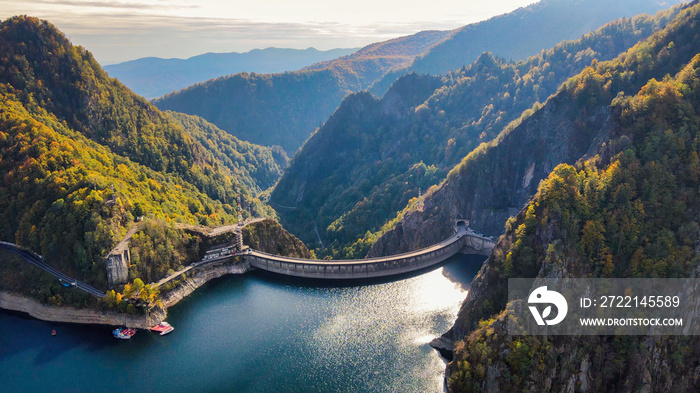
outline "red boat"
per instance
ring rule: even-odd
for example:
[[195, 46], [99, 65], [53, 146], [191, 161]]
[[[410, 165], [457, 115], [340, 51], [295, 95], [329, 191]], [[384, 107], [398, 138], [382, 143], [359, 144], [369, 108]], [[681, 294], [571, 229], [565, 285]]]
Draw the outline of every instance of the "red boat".
[[152, 331], [159, 332], [160, 336], [165, 335], [173, 331], [175, 329], [169, 323], [165, 322], [162, 322], [157, 325], [151, 328]]
[[127, 328], [123, 327], [125, 328], [118, 328], [113, 331], [113, 334], [115, 338], [124, 339], [131, 339], [132, 336], [136, 333], [136, 329]]

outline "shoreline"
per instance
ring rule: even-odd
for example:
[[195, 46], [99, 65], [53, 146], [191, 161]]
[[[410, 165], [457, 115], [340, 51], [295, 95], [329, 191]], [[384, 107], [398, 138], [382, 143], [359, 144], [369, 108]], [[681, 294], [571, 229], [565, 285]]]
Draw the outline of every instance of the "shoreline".
[[79, 309], [67, 306], [57, 307], [43, 304], [36, 300], [27, 296], [0, 290], [0, 309], [26, 314], [33, 318], [48, 322], [71, 323], [85, 325], [98, 325], [123, 326], [147, 330], [161, 322], [167, 318], [167, 309], [175, 305], [207, 282], [228, 274], [243, 274], [253, 269], [246, 262], [225, 262], [224, 263], [197, 269], [192, 277], [186, 279], [162, 298], [163, 307], [153, 307], [144, 315], [134, 315], [108, 310], [101, 310], [89, 308]]

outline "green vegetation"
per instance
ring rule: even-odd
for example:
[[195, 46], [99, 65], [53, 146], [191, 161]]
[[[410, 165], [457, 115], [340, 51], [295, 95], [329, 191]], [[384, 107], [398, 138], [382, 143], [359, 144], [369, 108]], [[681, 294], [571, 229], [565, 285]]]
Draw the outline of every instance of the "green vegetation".
[[[506, 224], [506, 232], [476, 281], [478, 297], [469, 297], [457, 324], [461, 330], [449, 385], [452, 392], [482, 391], [488, 378], [486, 368], [495, 371], [500, 377], [494, 382], [500, 391], [563, 390], [586, 362], [589, 377], [585, 382], [591, 391], [618, 391], [648, 388], [654, 391], [673, 389], [696, 391], [698, 381], [687, 377], [697, 366], [697, 339], [689, 337], [512, 337], [505, 335], [506, 278], [512, 277], [558, 276], [571, 277], [689, 277], [700, 263], [696, 250], [700, 240], [700, 200], [697, 193], [700, 188], [700, 116], [695, 109], [700, 105], [700, 48], [697, 44], [700, 33], [700, 6], [695, 2], [664, 29], [611, 62], [597, 64], [568, 81], [560, 92], [578, 112], [612, 101], [611, 128], [598, 146], [597, 154], [574, 165], [560, 164], [540, 185], [537, 194], [521, 213]], [[646, 379], [645, 374], [654, 368], [654, 377]]]
[[668, 22], [678, 12], [677, 8], [652, 17], [644, 16], [616, 21], [575, 41], [565, 42], [519, 63], [506, 62], [487, 53], [472, 64], [441, 78], [411, 74], [399, 79], [380, 101], [366, 93], [357, 93], [346, 98], [338, 110], [304, 145], [272, 193], [271, 201], [287, 227], [304, 241], [317, 247], [316, 229], [327, 249], [318, 251], [321, 256], [346, 257], [363, 257], [382, 226], [413, 198], [417, 197], [419, 188], [425, 191], [445, 178], [451, 168], [466, 156], [478, 157], [480, 144], [494, 140], [504, 128], [511, 130], [518, 120], [531, 114], [569, 78], [598, 60], [611, 59]]
[[[0, 24], [0, 117], [0, 213], [0, 238], [33, 250], [63, 272], [100, 288], [107, 288], [104, 258], [140, 216], [159, 220], [159, 225], [147, 224], [144, 232], [135, 235], [130, 280], [154, 281], [191, 258], [196, 240], [172, 227], [177, 222], [215, 226], [236, 221], [236, 197], [242, 193], [244, 216], [271, 214], [271, 211], [252, 195], [274, 184], [287, 157], [272, 150], [236, 140], [202, 120], [184, 115], [163, 113], [106, 75], [86, 50], [71, 45], [65, 37], [48, 23], [27, 17], [13, 17]], [[5, 264], [4, 259], [0, 269], [7, 284], [3, 288], [30, 294], [42, 301], [58, 304], [86, 305], [91, 302], [53, 285], [38, 285], [51, 280], [31, 266]], [[29, 277], [38, 279], [36, 287], [14, 285]]]
[[186, 265], [200, 259], [200, 245], [202, 241], [201, 237], [162, 223], [148, 221], [140, 231], [133, 235], [129, 246], [131, 257], [129, 269], [130, 280], [142, 279], [148, 282], [154, 282], [181, 269]]
[[101, 306], [108, 309], [115, 309], [120, 312], [132, 314], [144, 313], [149, 307], [157, 305], [162, 306], [158, 297], [160, 293], [159, 288], [152, 287], [151, 284], [146, 284], [139, 278], [135, 278], [132, 283], [128, 283], [124, 285], [123, 294], [114, 290], [107, 291], [106, 296], [101, 301]]
[[[4, 181], [0, 190], [3, 218], [0, 222], [0, 232], [3, 238], [39, 252], [63, 271], [89, 283], [103, 286], [106, 279], [102, 258], [115, 245], [118, 238], [126, 232], [125, 227], [138, 216], [215, 225], [235, 220], [233, 207], [211, 199], [183, 180], [145, 168], [113, 153], [69, 129], [50, 115], [31, 115], [13, 94], [1, 93], [3, 110], [0, 119], [0, 142], [2, 146], [2, 158], [0, 165]], [[41, 122], [52, 124], [52, 128]]]
[[[217, 131], [200, 122], [189, 120], [187, 125], [195, 125], [194, 136], [173, 121], [171, 117], [159, 111], [146, 101], [106, 74], [88, 51], [80, 47], [74, 47], [64, 35], [47, 22], [27, 17], [13, 17], [0, 24], [0, 51], [5, 54], [0, 60], [0, 81], [12, 87], [19, 100], [26, 104], [32, 102], [54, 116], [68, 127], [109, 148], [112, 152], [157, 171], [175, 174], [213, 198], [231, 203], [237, 195], [234, 190], [241, 184], [231, 175], [242, 175], [224, 161], [220, 161], [221, 155], [213, 155], [195, 139], [204, 139], [204, 135], [210, 133], [221, 151], [224, 147], [252, 149], [250, 145], [231, 139], [225, 140], [215, 135]], [[251, 178], [246, 180], [249, 184], [260, 184], [259, 189], [265, 189], [275, 182], [269, 178], [278, 174], [280, 169], [274, 160], [255, 162], [262, 179]]]
[[242, 230], [244, 243], [253, 249], [276, 255], [311, 259], [315, 258], [313, 252], [310, 252], [302, 242], [294, 236], [282, 228], [280, 224], [275, 221], [270, 219], [261, 221], [246, 225]]
[[[0, 290], [10, 292], [24, 294], [38, 300], [43, 303], [57, 306], [68, 305], [75, 307], [83, 307], [96, 306], [98, 303], [98, 299], [82, 291], [76, 290], [72, 287], [66, 288], [53, 276], [46, 272], [37, 268], [28, 268], [26, 262], [14, 254], [0, 249], [0, 276], [3, 278], [0, 281]], [[31, 282], [31, 286], [26, 284]]]
[[654, 0], [619, 0], [612, 2], [605, 0], [543, 0], [503, 15], [497, 16], [485, 21], [463, 27], [454, 31], [451, 36], [419, 56], [407, 67], [391, 71], [372, 87], [371, 91], [379, 95], [383, 94], [393, 82], [403, 75], [412, 72], [421, 74], [442, 75], [473, 62], [484, 52], [490, 52], [499, 57], [516, 61], [524, 60], [545, 48], [549, 48], [564, 40], [574, 40], [587, 33], [592, 29], [619, 18], [646, 13], [653, 14], [679, 1], [674, 1], [661, 3]]
[[214, 79], [167, 95], [155, 101], [155, 105], [161, 108], [200, 116], [240, 139], [267, 146], [280, 145], [290, 155], [300, 147], [312, 131], [334, 111], [348, 92], [363, 90], [390, 69], [405, 65], [433, 44], [445, 38], [450, 33], [446, 31], [428, 31], [368, 46], [351, 55], [327, 62], [317, 64], [298, 71], [273, 74], [243, 73]]
[[202, 156], [208, 156], [210, 161], [219, 163], [229, 170], [242, 184], [248, 190], [258, 193], [272, 187], [280, 177], [289, 160], [286, 154], [279, 146], [270, 148], [265, 147], [240, 140], [199, 117], [168, 111], [164, 112], [191, 135], [203, 147]]

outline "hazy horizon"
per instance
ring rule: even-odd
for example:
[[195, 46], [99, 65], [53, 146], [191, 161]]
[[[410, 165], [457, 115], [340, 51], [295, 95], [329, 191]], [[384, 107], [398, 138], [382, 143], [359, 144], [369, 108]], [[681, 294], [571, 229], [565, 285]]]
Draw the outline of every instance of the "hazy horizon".
[[448, 30], [490, 18], [536, 2], [535, 0], [496, 0], [489, 2], [477, 0], [435, 0], [431, 2], [405, 1], [336, 0], [304, 0], [296, 1], [274, 0], [261, 0], [254, 2], [215, 0], [194, 1], [190, 0], [128, 0], [124, 1], [80, 0], [6, 0], [0, 3], [0, 16], [3, 20], [15, 15], [28, 15], [47, 20], [64, 32], [74, 44], [83, 46], [90, 50], [101, 64], [108, 65], [145, 57], [186, 58], [206, 53], [244, 52], [271, 47], [298, 49], [315, 48], [319, 50], [362, 47], [369, 44], [415, 33], [424, 30]]

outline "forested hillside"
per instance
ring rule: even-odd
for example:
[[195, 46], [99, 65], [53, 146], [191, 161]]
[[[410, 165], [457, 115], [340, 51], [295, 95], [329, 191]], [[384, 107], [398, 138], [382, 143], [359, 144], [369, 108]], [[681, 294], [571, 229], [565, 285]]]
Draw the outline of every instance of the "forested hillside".
[[645, 13], [654, 14], [663, 9], [683, 1], [675, 0], [662, 2], [654, 0], [620, 0], [611, 2], [607, 0], [543, 0], [534, 4], [494, 18], [460, 28], [446, 40], [436, 45], [418, 57], [407, 67], [391, 71], [371, 88], [372, 93], [379, 95], [383, 94], [393, 82], [401, 76], [411, 72], [441, 75], [459, 68], [474, 61], [484, 52], [492, 52], [495, 56], [510, 60], [519, 61], [536, 54], [543, 49], [550, 48], [564, 40], [573, 40], [588, 32], [613, 20]]
[[310, 133], [332, 113], [348, 92], [363, 90], [389, 70], [407, 64], [416, 56], [448, 35], [449, 31], [427, 31], [405, 37], [370, 45], [350, 55], [331, 61], [318, 64], [299, 71], [276, 74], [243, 73], [219, 78], [172, 93], [153, 102], [160, 108], [201, 116], [222, 129], [243, 140], [268, 146], [279, 145], [290, 155], [296, 151], [308, 137]]
[[676, 10], [660, 12], [656, 17], [642, 16], [613, 22], [575, 41], [568, 41], [519, 63], [506, 62], [489, 54], [482, 55], [476, 62], [444, 77], [409, 75], [398, 80], [380, 101], [367, 93], [359, 93], [348, 97], [330, 119], [309, 140], [295, 157], [272, 194], [271, 201], [289, 229], [306, 242], [316, 242], [316, 229], [329, 252], [336, 257], [363, 257], [376, 236], [371, 233], [377, 231], [412, 199], [418, 196], [418, 189], [425, 191], [442, 180], [450, 169], [481, 143], [491, 141], [505, 127], [538, 102], [544, 102], [565, 81], [595, 61], [613, 58], [662, 26], [675, 15]]
[[[380, 80], [372, 90], [377, 96], [381, 96], [396, 79], [413, 71], [440, 75], [472, 63], [484, 52], [493, 52], [498, 57], [524, 59], [567, 39], [576, 39], [585, 33], [623, 16], [629, 17], [646, 12], [653, 13], [667, 6], [655, 0], [624, 0], [611, 3], [605, 0], [547, 0], [535, 5], [498, 17], [451, 31], [427, 31], [368, 46], [349, 56], [311, 66], [297, 72], [267, 75], [244, 73], [216, 79], [170, 94], [154, 102], [160, 108], [201, 116], [219, 127], [243, 140], [267, 146], [281, 145], [290, 156], [300, 147], [313, 131], [325, 122], [348, 93], [364, 90]], [[418, 61], [415, 57], [425, 54], [424, 60]]]
[[[698, 182], [700, 171], [697, 107], [700, 103], [700, 54], [675, 78], [659, 82], [653, 79], [635, 96], [621, 99], [614, 104], [616, 116], [612, 148], [601, 151], [601, 155], [574, 166], [561, 165], [542, 183], [537, 194], [526, 210], [509, 224], [505, 235], [477, 279], [481, 298], [469, 297], [461, 314], [464, 340], [457, 345], [457, 357], [450, 367], [449, 391], [460, 392], [495, 389], [520, 390], [563, 389], [573, 381], [587, 387], [589, 391], [645, 390], [650, 392], [695, 391], [700, 387], [698, 351], [699, 340], [695, 337], [670, 336], [658, 337], [630, 336], [563, 337], [511, 336], [504, 334], [504, 283], [510, 277], [556, 276], [573, 277], [687, 277], [700, 271], [697, 249], [700, 244]], [[502, 378], [488, 381], [485, 370], [498, 370]], [[587, 373], [578, 373], [585, 366]], [[562, 359], [560, 353], [570, 354]]]
[[[439, 187], [431, 191], [422, 213], [407, 207], [403, 213], [404, 218], [374, 244], [370, 254], [375, 255], [413, 249], [429, 244], [452, 231], [450, 222], [455, 217], [470, 219], [472, 228], [489, 235], [501, 235], [504, 224], [509, 217], [517, 214], [536, 192], [539, 181], [545, 178], [560, 163], [572, 164], [594, 149], [599, 140], [607, 138], [611, 113], [610, 104], [618, 94], [634, 95], [651, 77], [661, 81], [667, 73], [676, 74], [697, 52], [697, 41], [691, 39], [695, 13], [683, 17], [691, 21], [678, 24], [679, 15], [674, 20], [673, 29], [668, 28], [654, 34], [651, 38], [640, 43], [614, 61], [594, 63], [575, 78], [567, 81], [554, 96], [550, 97], [545, 105], [504, 129], [494, 141], [483, 144], [468, 155], [453, 169]], [[599, 72], [604, 78], [597, 78], [595, 71], [601, 67], [610, 67], [610, 76], [605, 71]], [[616, 72], [613, 66], [625, 69]], [[593, 88], [598, 85], [606, 89]]]
[[[700, 231], [698, 225], [700, 170], [699, 118], [696, 109], [700, 103], [700, 7], [697, 0], [664, 28], [612, 61], [597, 62], [566, 82], [542, 107], [527, 115], [516, 127], [507, 128], [495, 141], [477, 150], [452, 171], [443, 185], [426, 199], [424, 212], [405, 212], [404, 219], [378, 242], [375, 252], [399, 252], [405, 244], [429, 243], [450, 231], [446, 226], [456, 217], [471, 219], [473, 226], [495, 230], [498, 221], [504, 224], [508, 206], [520, 212], [505, 223], [505, 233], [473, 283], [454, 327], [444, 338], [455, 341], [455, 358], [448, 367], [448, 391], [561, 391], [573, 386], [582, 391], [697, 391], [699, 384], [698, 340], [692, 337], [599, 336], [591, 337], [562, 337], [511, 336], [505, 332], [507, 277], [686, 277], [699, 274]], [[537, 190], [532, 200], [526, 195], [532, 190]]]
[[279, 147], [268, 148], [240, 140], [203, 119], [199, 117], [170, 111], [164, 112], [177, 124], [178, 124], [204, 148], [203, 155], [208, 156], [210, 160], [217, 162], [224, 166], [249, 190], [258, 193], [274, 185], [280, 177], [289, 160], [285, 152]]
[[[597, 155], [575, 166], [561, 165], [542, 183], [536, 196], [523, 213], [507, 225], [507, 231], [477, 281], [483, 290], [479, 299], [469, 297], [461, 315], [465, 338], [458, 346], [457, 357], [451, 366], [450, 386], [452, 391], [490, 390], [496, 386], [503, 390], [526, 389], [539, 390], [547, 386], [554, 390], [562, 389], [573, 381], [587, 386], [590, 391], [646, 390], [651, 392], [694, 391], [700, 387], [697, 337], [660, 337], [514, 337], [503, 334], [504, 307], [502, 282], [508, 277], [543, 276], [545, 271], [558, 271], [566, 277], [687, 277], [700, 271], [697, 254], [700, 243], [698, 186], [700, 170], [698, 125], [700, 121], [695, 109], [700, 103], [700, 54], [674, 77], [661, 81], [651, 80], [636, 95], [617, 99], [612, 106], [615, 116], [610, 144]], [[490, 382], [477, 365], [500, 372], [501, 378]], [[560, 363], [557, 353], [571, 354]], [[587, 374], [578, 374], [586, 361]], [[547, 370], [548, 377], [538, 370]]]
[[[41, 254], [56, 267], [73, 276], [102, 288], [106, 287], [105, 256], [140, 215], [152, 219], [166, 227], [176, 222], [211, 225], [236, 222], [236, 196], [243, 195], [244, 216], [273, 214], [271, 210], [256, 199], [255, 194], [275, 182], [286, 157], [266, 148], [239, 141], [201, 120], [183, 115], [163, 113], [106, 75], [86, 49], [72, 46], [65, 36], [47, 22], [28, 17], [13, 17], [0, 23], [0, 99], [0, 216], [0, 239], [21, 245]], [[43, 280], [34, 269], [2, 264], [4, 286], [39, 277], [38, 286], [27, 289], [43, 300], [51, 297], [56, 280]], [[160, 229], [173, 236], [168, 240], [179, 247], [189, 241], [180, 233]], [[163, 272], [180, 263], [167, 257]], [[150, 271], [146, 266], [133, 266], [133, 272]]]
[[138, 59], [103, 67], [111, 76], [116, 78], [136, 93], [148, 99], [153, 99], [194, 84], [222, 76], [243, 72], [270, 73], [277, 73], [297, 70], [310, 65], [348, 55], [358, 49], [336, 49], [321, 51], [311, 48], [303, 50], [279, 48], [267, 48], [265, 49], [256, 49], [243, 53], [208, 53], [185, 59], [167, 59], [151, 57]]
[[[225, 177], [225, 165], [214, 159], [212, 155], [185, 130], [146, 101], [129, 90], [116, 80], [108, 76], [88, 51], [80, 47], [73, 47], [63, 34], [47, 23], [24, 17], [14, 17], [3, 22], [0, 32], [0, 51], [5, 54], [0, 60], [0, 80], [16, 89], [21, 99], [27, 100], [30, 96], [43, 108], [73, 129], [117, 153], [152, 169], [176, 174], [191, 183], [210, 196], [217, 199], [234, 198], [230, 188], [236, 188]], [[261, 171], [278, 171], [280, 168], [260, 168]], [[248, 179], [252, 184], [256, 179]]]

